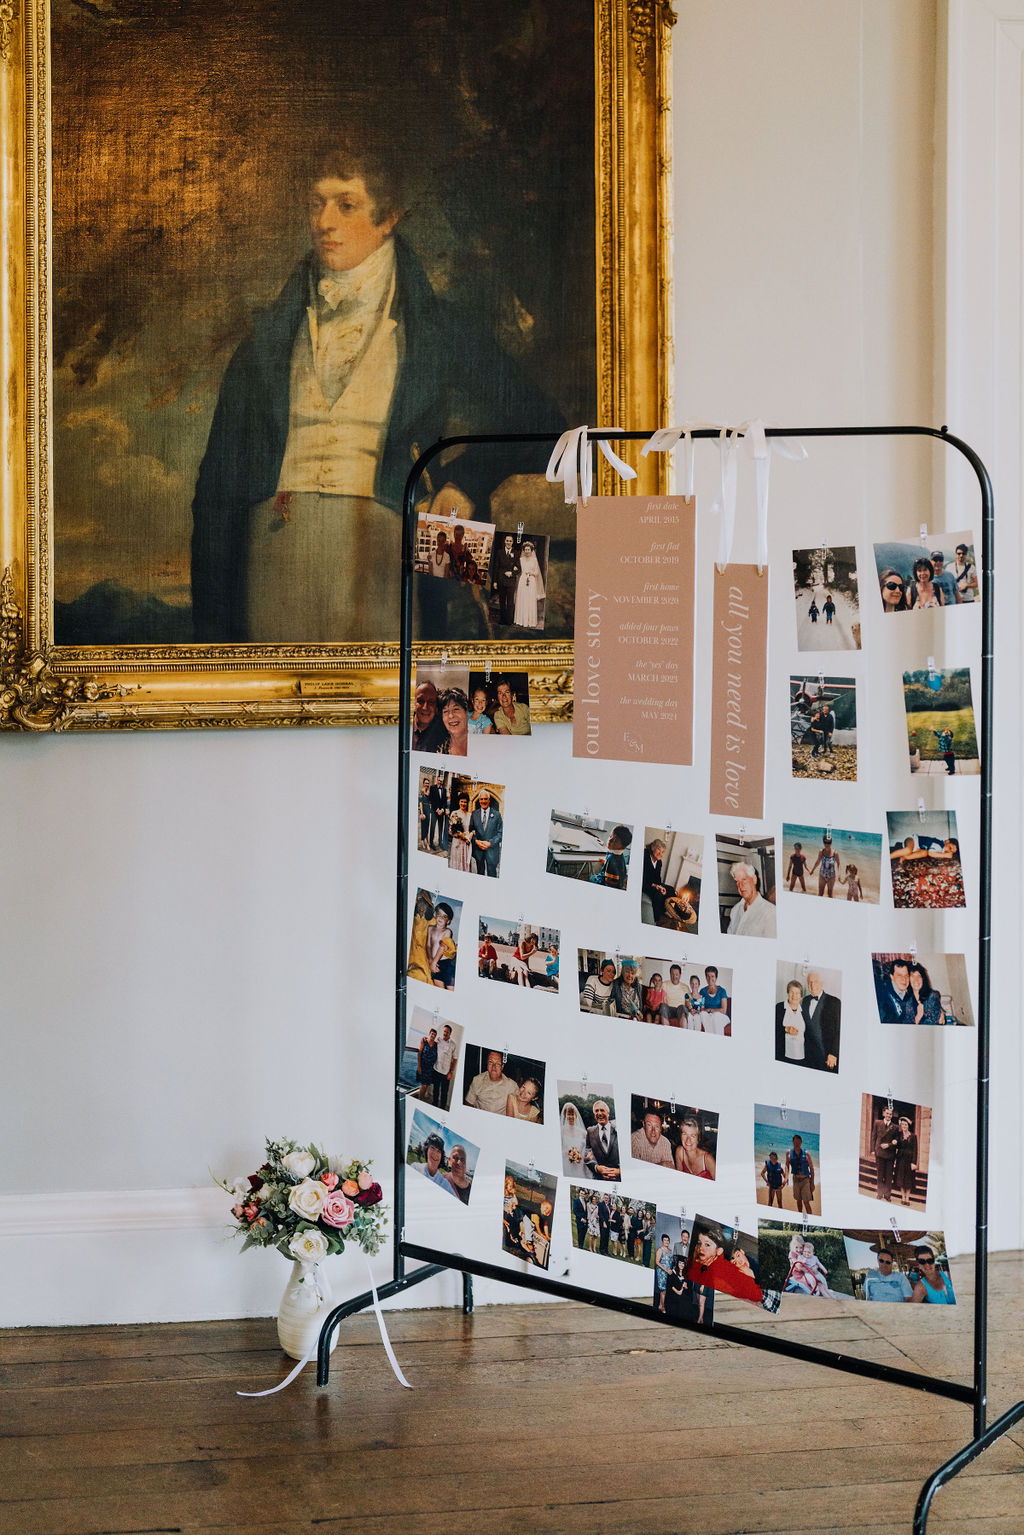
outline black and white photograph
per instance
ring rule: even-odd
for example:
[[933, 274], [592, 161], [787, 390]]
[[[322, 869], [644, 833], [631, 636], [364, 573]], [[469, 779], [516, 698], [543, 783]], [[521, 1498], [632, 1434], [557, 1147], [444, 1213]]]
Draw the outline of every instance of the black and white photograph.
[[684, 833], [665, 828], [646, 827], [644, 833], [643, 868], [641, 898], [641, 919], [644, 923], [677, 932], [696, 933], [699, 917], [704, 839], [702, 835]]
[[447, 1111], [451, 1106], [452, 1088], [461, 1058], [463, 1027], [441, 1017], [438, 1010], [431, 1011], [415, 1005], [407, 1024], [399, 1078], [400, 1084], [414, 1092], [417, 1099]]
[[961, 954], [918, 953], [914, 951], [890, 951], [872, 953], [873, 980], [880, 1023], [915, 1026], [974, 1026], [974, 1021], [965, 956]]
[[861, 630], [859, 614], [859, 589], [855, 547], [850, 546], [833, 548], [823, 544], [814, 548], [793, 550], [794, 589], [797, 630], [797, 647], [800, 652], [834, 650], [858, 651], [861, 647]]
[[557, 929], [524, 919], [511, 919], [481, 916], [479, 920], [478, 973], [481, 978], [520, 986], [526, 989], [558, 992], [560, 935]]
[[544, 1090], [546, 1067], [544, 1062], [496, 1048], [466, 1044], [465, 1055], [463, 1103], [468, 1107], [541, 1126], [544, 1121]]
[[791, 676], [789, 684], [792, 773], [793, 778], [851, 782], [857, 780], [857, 734], [856, 683], [853, 677], [827, 677], [820, 674], [815, 677]]
[[720, 833], [716, 838], [719, 920], [721, 933], [745, 937], [776, 938], [776, 873], [775, 842], [772, 836], [746, 837]]
[[881, 542], [873, 546], [882, 611], [886, 613], [942, 608], [953, 608], [973, 603], [979, 594], [973, 536], [968, 532], [938, 534], [915, 540]]
[[414, 1108], [410, 1117], [406, 1159], [407, 1166], [437, 1187], [465, 1204], [469, 1204], [473, 1180], [480, 1153], [480, 1148], [445, 1124], [434, 1120], [418, 1108]]
[[632, 826], [613, 820], [599, 820], [585, 813], [551, 810], [546, 869], [548, 873], [562, 876], [621, 891], [627, 888], [633, 830]]
[[715, 1180], [719, 1112], [678, 1103], [671, 1099], [632, 1094], [630, 1152], [634, 1161], [662, 1167], [711, 1181]]
[[502, 1225], [502, 1246], [504, 1251], [543, 1269], [548, 1269], [557, 1182], [557, 1175], [540, 1171], [531, 1164], [526, 1166], [508, 1160], [505, 1171]]
[[578, 1181], [584, 1180], [594, 1183], [617, 1183], [621, 1177], [621, 1164], [613, 1089], [610, 1083], [582, 1081], [559, 1081], [557, 1085], [562, 1163], [562, 1172]]
[[809, 960], [798, 962], [778, 960], [776, 964], [775, 1022], [775, 1059], [782, 1063], [834, 1073], [840, 1068], [842, 975], [840, 971]]

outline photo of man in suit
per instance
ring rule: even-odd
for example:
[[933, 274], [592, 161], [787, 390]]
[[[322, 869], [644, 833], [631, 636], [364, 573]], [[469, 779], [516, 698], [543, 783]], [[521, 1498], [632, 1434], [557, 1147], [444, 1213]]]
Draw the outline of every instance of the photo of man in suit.
[[825, 991], [820, 973], [812, 970], [807, 975], [807, 990], [801, 1003], [806, 1025], [805, 1039], [808, 1051], [807, 1064], [830, 1071], [837, 1071], [839, 1060], [841, 1004], [840, 998]]
[[[593, 1106], [593, 1112], [596, 1123], [588, 1128], [586, 1158], [595, 1179], [599, 1181], [618, 1181], [621, 1175], [617, 1129], [610, 1117], [609, 1104], [598, 1099]], [[603, 1251], [607, 1246], [606, 1224], [602, 1229]]]
[[477, 874], [496, 877], [499, 867], [503, 827], [502, 815], [492, 803], [489, 789], [480, 788], [477, 803], [470, 817], [470, 832], [472, 843], [472, 852]]

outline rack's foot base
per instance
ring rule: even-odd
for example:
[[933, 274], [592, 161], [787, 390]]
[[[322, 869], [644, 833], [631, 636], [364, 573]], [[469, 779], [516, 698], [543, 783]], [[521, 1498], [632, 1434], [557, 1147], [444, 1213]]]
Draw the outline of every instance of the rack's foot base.
[[1020, 1401], [1000, 1417], [982, 1434], [974, 1439], [931, 1475], [923, 1485], [915, 1511], [913, 1527], [914, 1535], [925, 1535], [929, 1510], [935, 1493], [995, 1442], [1017, 1422], [1024, 1419], [1024, 1401]]
[[[334, 1308], [324, 1322], [319, 1339], [317, 1358], [317, 1386], [328, 1385], [330, 1368], [330, 1343], [335, 1330], [345, 1318], [371, 1306], [373, 1302], [372, 1292], [365, 1292]], [[444, 1265], [428, 1264], [378, 1287], [377, 1294], [380, 1300], [386, 1299], [438, 1274], [445, 1272]]]

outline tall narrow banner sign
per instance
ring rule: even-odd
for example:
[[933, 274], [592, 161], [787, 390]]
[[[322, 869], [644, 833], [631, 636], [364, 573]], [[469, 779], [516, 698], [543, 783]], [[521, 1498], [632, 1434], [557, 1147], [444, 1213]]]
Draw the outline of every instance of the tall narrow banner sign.
[[713, 594], [714, 621], [712, 659], [710, 813], [756, 819], [763, 817], [764, 795], [768, 609], [769, 577], [767, 569], [759, 575], [756, 565], [730, 564], [722, 571], [715, 567]]
[[695, 525], [695, 498], [674, 497], [593, 497], [579, 506], [577, 528], [573, 754], [578, 757], [684, 765], [692, 764]]

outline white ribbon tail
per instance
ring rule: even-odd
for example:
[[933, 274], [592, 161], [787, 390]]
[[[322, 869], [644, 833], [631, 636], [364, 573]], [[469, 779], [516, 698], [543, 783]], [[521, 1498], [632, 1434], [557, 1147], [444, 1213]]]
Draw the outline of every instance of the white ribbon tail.
[[772, 448], [766, 437], [764, 422], [756, 418], [747, 425], [747, 438], [755, 460], [757, 507], [757, 566], [759, 575], [763, 572], [768, 562], [768, 541], [767, 537], [768, 515], [768, 501]]
[[238, 1396], [255, 1398], [275, 1394], [289, 1386], [298, 1376], [314, 1356], [318, 1347], [320, 1334], [318, 1330], [314, 1335], [304, 1357], [298, 1362], [284, 1379], [273, 1387], [262, 1391], [255, 1392], [237, 1391]]
[[378, 1323], [381, 1339], [385, 1352], [397, 1379], [402, 1386], [408, 1389], [413, 1389], [401, 1370], [394, 1352], [386, 1327], [368, 1259], [364, 1253], [373, 1301], [373, 1306]]
[[718, 557], [717, 562], [719, 569], [723, 570], [729, 563], [733, 544], [736, 512], [737, 480], [736, 448], [738, 440], [737, 429], [730, 431], [722, 427], [718, 441], [721, 459], [721, 487], [711, 509], [720, 516]]
[[[589, 427], [585, 425], [569, 429], [561, 434], [550, 456], [545, 476], [549, 483], [563, 483], [565, 490], [565, 503], [572, 504], [581, 501], [586, 504], [592, 491], [593, 474], [591, 444], [588, 437]], [[598, 445], [608, 463], [625, 479], [636, 479], [636, 472], [616, 454], [605, 441], [600, 441]], [[612, 432], [620, 432], [621, 428], [608, 428]]]

